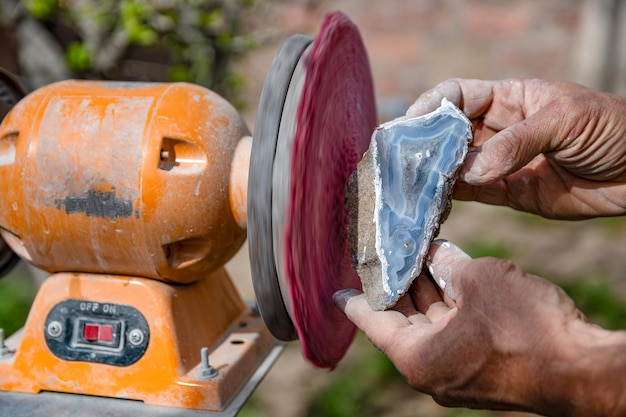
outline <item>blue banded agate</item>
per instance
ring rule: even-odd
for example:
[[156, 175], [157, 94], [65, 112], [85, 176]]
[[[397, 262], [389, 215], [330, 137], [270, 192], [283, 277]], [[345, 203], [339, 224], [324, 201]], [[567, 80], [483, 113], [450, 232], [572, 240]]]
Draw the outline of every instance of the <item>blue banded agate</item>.
[[458, 171], [466, 156], [472, 136], [471, 123], [459, 109], [444, 99], [441, 106], [434, 112], [417, 118], [393, 121], [382, 125], [374, 131], [370, 147], [373, 155], [375, 197], [374, 223], [376, 234], [376, 252], [380, 262], [382, 277], [382, 307], [389, 308], [407, 291], [413, 280], [420, 273], [427, 252], [450, 208], [451, 191]]

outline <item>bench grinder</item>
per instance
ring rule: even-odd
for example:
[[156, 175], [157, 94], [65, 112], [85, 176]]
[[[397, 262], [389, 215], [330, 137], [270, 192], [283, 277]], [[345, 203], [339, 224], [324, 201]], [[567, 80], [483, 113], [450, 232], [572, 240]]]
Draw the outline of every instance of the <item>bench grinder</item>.
[[[376, 121], [369, 64], [356, 27], [340, 12], [328, 16], [315, 40], [299, 34], [287, 40], [278, 53], [267, 76], [252, 139], [241, 117], [227, 101], [203, 87], [185, 83], [153, 83], [66, 81], [49, 85], [23, 97], [17, 84], [4, 74], [1, 87], [4, 111], [0, 133], [0, 233], [12, 252], [3, 244], [1, 256], [4, 271], [14, 265], [18, 257], [52, 274], [39, 290], [24, 328], [2, 343], [0, 357], [0, 408], [12, 415], [71, 415], [78, 409], [83, 415], [234, 415], [277, 356], [284, 341], [300, 339], [305, 356], [316, 366], [333, 368], [353, 340], [354, 328], [332, 305], [331, 293], [344, 287], [361, 285], [350, 264], [346, 241], [344, 203], [341, 193], [367, 146]], [[248, 236], [257, 307], [243, 302], [223, 266]], [[338, 197], [322, 204], [317, 202], [333, 191]], [[319, 154], [319, 163], [308, 163], [311, 154]], [[314, 272], [326, 272], [326, 276], [307, 279]]]

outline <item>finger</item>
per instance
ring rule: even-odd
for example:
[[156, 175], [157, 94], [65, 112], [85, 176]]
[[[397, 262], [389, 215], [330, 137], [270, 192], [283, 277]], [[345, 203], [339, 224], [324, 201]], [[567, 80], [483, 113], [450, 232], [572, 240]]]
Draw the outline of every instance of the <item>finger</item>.
[[450, 308], [454, 308], [457, 307], [457, 303], [446, 294], [445, 293], [444, 291], [440, 289], [444, 303]]
[[415, 312], [417, 313], [411, 315], [407, 317], [411, 324], [420, 325], [427, 325], [432, 324], [428, 317], [424, 314], [419, 312]]
[[408, 317], [419, 312], [410, 297], [406, 295], [400, 297], [392, 309], [397, 311]]
[[441, 104], [443, 98], [445, 98], [453, 104], [460, 108], [462, 100], [462, 92], [459, 83], [455, 80], [449, 80], [441, 83], [424, 93], [416, 100], [414, 104], [409, 107], [406, 114], [409, 117], [418, 117], [436, 110]]
[[371, 342], [384, 352], [390, 356], [396, 351], [402, 347], [403, 341], [398, 339], [397, 335], [400, 330], [413, 326], [406, 316], [399, 312], [394, 310], [376, 311], [372, 310], [367, 301], [365, 295], [355, 290], [344, 290], [336, 292], [333, 296], [333, 300], [338, 308], [344, 312], [349, 320], [350, 320], [365, 333]]
[[472, 260], [468, 255], [455, 245], [444, 240], [435, 240], [431, 246], [429, 252], [429, 260], [427, 264], [428, 269], [437, 285], [441, 288], [450, 299], [457, 301], [461, 294], [460, 277], [462, 272]]
[[494, 81], [454, 79], [445, 81], [439, 84], [432, 89], [422, 94], [416, 101], [407, 111], [407, 116], [412, 117], [420, 116], [431, 112], [438, 108], [441, 104], [442, 99], [445, 98], [458, 107], [471, 119], [479, 116], [488, 108], [493, 99], [493, 93]]
[[446, 314], [450, 312], [451, 308], [442, 301], [432, 304], [426, 312], [425, 314], [428, 319], [433, 323], [440, 321]]
[[453, 308], [457, 306], [455, 301], [450, 298], [439, 286], [434, 284], [434, 280], [428, 271], [427, 267], [425, 271], [426, 271], [429, 278], [438, 291], [440, 297], [447, 306], [452, 309]]
[[430, 322], [434, 323], [440, 320], [450, 309], [443, 301], [438, 289], [426, 274], [421, 274], [414, 282], [410, 289], [410, 294], [414, 304], [418, 309], [419, 311], [423, 312]]
[[426, 312], [431, 305], [442, 300], [442, 299], [438, 291], [426, 274], [422, 273], [414, 282], [410, 288], [409, 293], [414, 304], [417, 309], [422, 312]]
[[562, 103], [553, 102], [519, 123], [516, 123], [497, 133], [488, 140], [467, 155], [465, 162], [459, 175], [466, 183], [474, 185], [482, 185], [495, 182], [520, 169], [540, 154], [556, 149], [559, 143], [569, 132], [572, 128], [565, 126], [573, 121], [565, 117], [558, 117], [564, 112]]
[[406, 294], [401, 297], [393, 307], [393, 309], [403, 314], [410, 322], [414, 324], [425, 323], [430, 323], [429, 319], [423, 313], [419, 312], [414, 304], [410, 294]]
[[453, 198], [462, 201], [475, 201], [487, 204], [505, 206], [510, 205], [509, 194], [507, 184], [503, 181], [498, 181], [493, 183], [480, 186], [471, 185], [461, 181], [456, 181], [453, 191]]

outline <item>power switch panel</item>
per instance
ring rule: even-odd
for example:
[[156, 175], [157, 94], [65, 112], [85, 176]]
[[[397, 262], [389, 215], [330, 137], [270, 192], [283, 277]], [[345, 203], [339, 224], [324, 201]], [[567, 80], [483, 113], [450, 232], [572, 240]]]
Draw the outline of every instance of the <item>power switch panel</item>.
[[143, 355], [148, 346], [150, 333], [147, 322], [141, 312], [132, 306], [112, 303], [104, 303], [87, 300], [78, 300], [70, 299], [57, 304], [48, 314], [44, 331], [47, 345], [54, 355], [64, 360], [102, 363], [119, 366], [128, 366], [140, 359]]

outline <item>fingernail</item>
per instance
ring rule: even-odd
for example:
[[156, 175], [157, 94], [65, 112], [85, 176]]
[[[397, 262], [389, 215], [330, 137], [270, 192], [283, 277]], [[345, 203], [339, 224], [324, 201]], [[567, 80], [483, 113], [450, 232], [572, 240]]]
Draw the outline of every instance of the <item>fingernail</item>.
[[428, 112], [423, 109], [424, 106], [420, 103], [415, 103], [409, 107], [406, 113], [406, 118], [411, 118], [418, 117]]
[[[461, 248], [445, 239], [436, 239], [432, 242], [431, 246], [438, 246], [444, 249], [451, 250], [456, 256], [460, 256], [468, 259], [472, 258], [464, 252]], [[429, 253], [429, 258], [432, 266], [433, 259], [432, 261], [432, 255], [433, 254]]]
[[398, 122], [407, 120], [411, 118], [410, 116], [404, 115], [405, 116], [400, 116], [393, 119], [393, 122]]
[[460, 272], [459, 268], [462, 268], [467, 261], [471, 261], [471, 257], [465, 253], [462, 249], [446, 240], [440, 239], [435, 239], [432, 244], [429, 253], [431, 260], [429, 271], [436, 284], [453, 300], [457, 300], [457, 295], [452, 284], [453, 277]]
[[[431, 276], [435, 282], [441, 289], [445, 291], [445, 288], [447, 284], [443, 278], [435, 276], [435, 272], [431, 256], [427, 253], [426, 265]], [[432, 242], [431, 246], [436, 246], [446, 248], [450, 248], [451, 246], [450, 242], [444, 239], [436, 239]]]
[[358, 290], [352, 289], [344, 289], [338, 291], [333, 294], [333, 301], [337, 307], [343, 311], [348, 301], [352, 298], [362, 293]]
[[443, 96], [437, 92], [428, 92], [419, 97], [417, 101], [408, 108], [406, 115], [409, 118], [419, 117], [432, 112], [438, 108], [441, 104]]
[[452, 247], [452, 245], [448, 240], [439, 238], [440, 239], [437, 239], [433, 240], [432, 245], [439, 246], [446, 248], [448, 248]]

